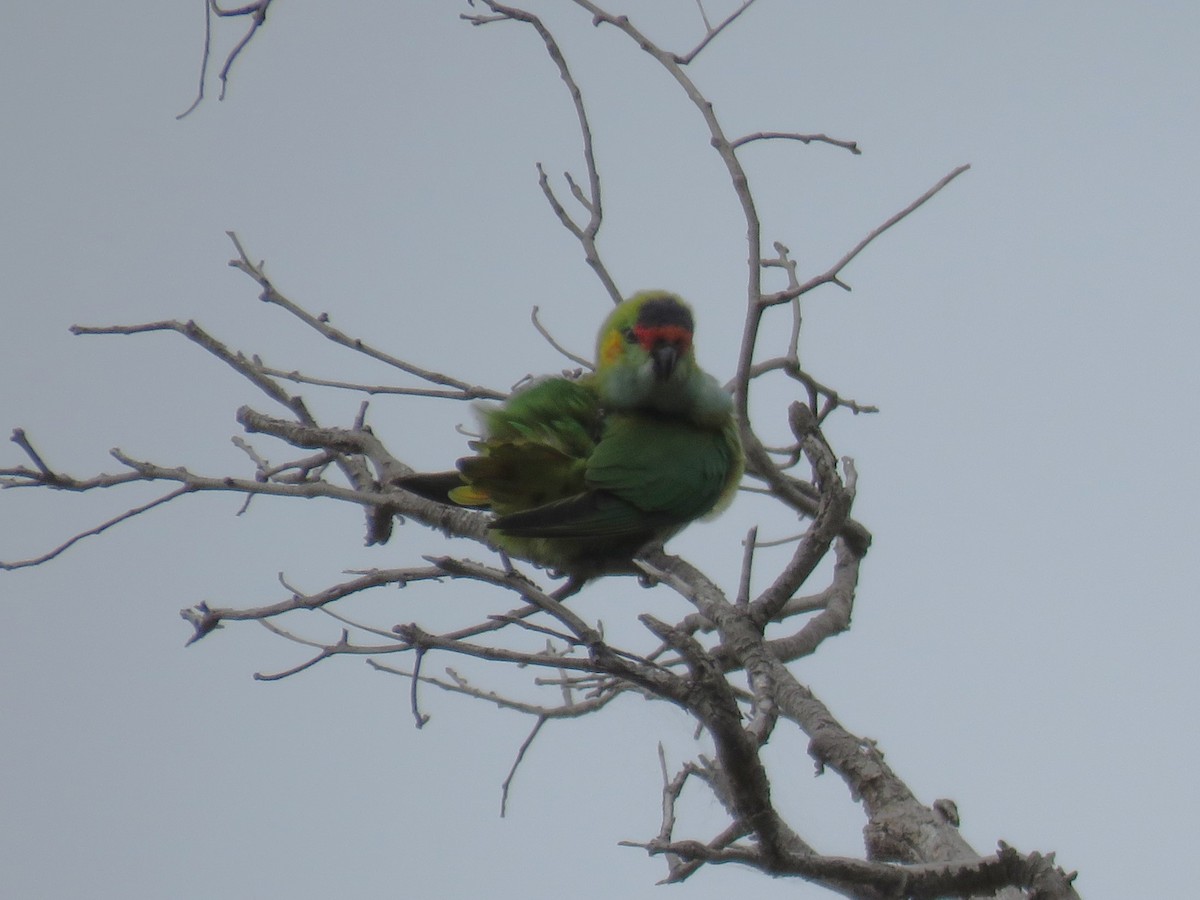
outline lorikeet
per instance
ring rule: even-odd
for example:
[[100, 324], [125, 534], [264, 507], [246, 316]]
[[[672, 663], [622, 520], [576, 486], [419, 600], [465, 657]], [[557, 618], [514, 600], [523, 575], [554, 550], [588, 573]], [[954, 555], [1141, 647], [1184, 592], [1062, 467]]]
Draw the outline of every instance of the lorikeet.
[[694, 519], [721, 511], [733, 497], [743, 470], [743, 457], [729, 393], [697, 364], [693, 347], [693, 311], [675, 294], [646, 290], [619, 304], [603, 323], [596, 342], [596, 371], [577, 380], [549, 376], [515, 392], [504, 404], [480, 410], [485, 435], [471, 445], [477, 454], [458, 460], [456, 471], [400, 478], [397, 484], [429, 499], [495, 512], [491, 527], [494, 544], [510, 554], [579, 578], [632, 569], [630, 560], [643, 546], [669, 538]]

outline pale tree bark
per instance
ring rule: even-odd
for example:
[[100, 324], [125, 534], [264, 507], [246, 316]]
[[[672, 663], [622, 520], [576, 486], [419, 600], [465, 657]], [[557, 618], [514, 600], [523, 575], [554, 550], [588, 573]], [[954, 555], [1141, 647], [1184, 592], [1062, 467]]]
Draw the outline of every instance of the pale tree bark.
[[[632, 20], [586, 0], [573, 3], [596, 26], [617, 31], [653, 59], [703, 123], [740, 208], [746, 231], [745, 317], [736, 372], [730, 382], [747, 459], [747, 489], [766, 495], [808, 522], [790, 557], [756, 596], [749, 586], [759, 544], [755, 531], [746, 536], [738, 595], [728, 596], [701, 567], [653, 547], [634, 561], [645, 582], [675, 591], [693, 610], [673, 623], [643, 614], [646, 646], [619, 646], [564, 602], [583, 586], [571, 579], [551, 590], [548, 576], [509, 559], [487, 564], [455, 555], [430, 556], [422, 566], [368, 570], [312, 593], [284, 586], [284, 596], [247, 608], [195, 603], [181, 612], [193, 628], [189, 644], [232, 622], [252, 620], [308, 650], [295, 666], [255, 677], [282, 679], [334, 657], [363, 656], [375, 668], [408, 680], [413, 718], [422, 727], [421, 685], [461, 694], [527, 714], [533, 723], [503, 790], [546, 721], [593, 715], [630, 693], [679, 707], [692, 716], [713, 749], [672, 769], [662, 749], [662, 820], [657, 834], [625, 843], [665, 859], [667, 882], [684, 881], [704, 866], [730, 863], [812, 882], [846, 897], [1076, 897], [1071, 881], [1049, 854], [1019, 851], [1002, 842], [990, 856], [979, 853], [960, 836], [952, 801], [921, 802], [886, 762], [874, 742], [849, 732], [788, 666], [850, 627], [862, 559], [871, 547], [871, 532], [852, 516], [858, 478], [852, 460], [836, 456], [821, 428], [837, 412], [870, 413], [875, 407], [844, 397], [800, 365], [801, 297], [830, 285], [848, 290], [843, 273], [868, 245], [928, 201], [969, 167], [956, 167], [826, 266], [803, 278], [787, 245], [764, 237], [741, 153], [764, 141], [791, 141], [859, 155], [857, 142], [817, 133], [766, 130], [730, 137], [716, 108], [691, 79], [688, 67], [755, 3], [747, 0], [715, 24], [698, 8], [703, 35], [686, 51], [670, 51], [649, 38]], [[3, 488], [87, 492], [150, 481], [163, 487], [161, 496], [78, 533], [36, 557], [0, 562], [4, 570], [46, 564], [80, 541], [190, 494], [208, 491], [305, 499], [319, 498], [361, 506], [368, 544], [387, 542], [395, 526], [432, 529], [488, 547], [487, 515], [426, 501], [395, 485], [411, 468], [370, 430], [365, 399], [354, 423], [319, 423], [299, 389], [427, 397], [447, 402], [505, 398], [506, 393], [420, 366], [336, 327], [328, 315], [315, 315], [281, 291], [231, 232], [235, 254], [230, 263], [255, 285], [260, 299], [332, 342], [385, 368], [389, 378], [372, 384], [307, 374], [237, 350], [191, 321], [72, 327], [77, 335], [132, 335], [170, 331], [238, 373], [284, 412], [281, 416], [244, 406], [236, 412], [246, 464], [241, 471], [209, 474], [112, 451], [118, 471], [77, 477], [57, 470], [20, 428], [12, 435], [26, 462], [0, 470]], [[583, 93], [550, 27], [531, 9], [480, 0], [461, 17], [476, 27], [510, 23], [535, 31], [572, 101], [582, 144], [582, 176], [564, 175], [565, 194], [539, 164], [539, 184], [552, 213], [577, 241], [585, 262], [614, 303], [622, 295], [597, 243], [604, 220], [602, 184]], [[803, 732], [813, 762], [838, 776], [865, 813], [863, 853], [856, 858], [821, 855], [804, 836], [820, 823], [786, 820], [772, 801], [772, 777], [761, 751], [780, 729]], [[339, 600], [381, 588], [461, 580], [491, 586], [496, 613], [452, 631], [435, 633], [414, 622], [363, 622], [341, 613]], [[421, 662], [435, 651], [533, 672], [539, 700], [512, 696], [456, 674], [426, 675]], [[800, 398], [786, 411], [790, 444], [768, 447], [750, 416], [750, 398], [758, 379], [778, 372], [794, 381]], [[271, 0], [228, 9], [206, 0], [206, 33], [198, 103], [203, 99], [214, 19], [241, 18], [251, 23], [218, 74], [223, 95], [232, 64], [263, 27]], [[716, 834], [690, 835], [675, 813], [684, 790], [709, 791], [727, 813], [728, 823]], [[289, 629], [288, 613], [318, 609], [341, 624], [336, 641], [314, 641]], [[764, 317], [791, 314], [780, 341], [763, 330]], [[562, 349], [537, 319], [533, 324], [572, 364], [588, 368], [590, 361]], [[787, 287], [767, 292], [763, 273], [782, 271]], [[286, 447], [290, 459], [272, 463], [264, 444]], [[820, 563], [833, 560], [827, 582], [813, 585]], [[604, 591], [604, 578], [587, 589]]]

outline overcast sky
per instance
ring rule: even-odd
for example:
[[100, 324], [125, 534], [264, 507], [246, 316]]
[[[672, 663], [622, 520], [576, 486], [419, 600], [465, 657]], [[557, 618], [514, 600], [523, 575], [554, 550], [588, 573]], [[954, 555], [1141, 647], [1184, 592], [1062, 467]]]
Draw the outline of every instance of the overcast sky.
[[[873, 530], [852, 630], [793, 668], [853, 731], [873, 738], [922, 801], [953, 797], [974, 847], [1055, 850], [1087, 899], [1180, 896], [1180, 865], [1195, 844], [1197, 475], [1196, 238], [1200, 8], [1191, 3], [824, 4], [763, 0], [692, 65], [731, 135], [767, 130], [819, 132], [859, 142], [864, 154], [790, 142], [744, 148], [768, 241], [784, 241], [811, 276], [960, 163], [973, 169], [872, 246], [843, 273], [853, 292], [827, 287], [806, 299], [803, 359], [811, 374], [882, 413], [834, 418], [827, 435], [860, 471], [857, 517]], [[231, 229], [292, 299], [398, 355], [496, 388], [566, 365], [527, 323], [532, 305], [564, 344], [585, 355], [609, 301], [539, 193], [534, 164], [582, 175], [575, 115], [539, 39], [522, 25], [467, 26], [456, 3], [281, 3], [234, 69], [229, 95], [176, 122], [195, 94], [203, 35], [202, 1], [166, 4], [11, 4], [0, 27], [0, 431], [21, 425], [49, 463], [78, 477], [119, 468], [108, 449], [209, 473], [250, 472], [232, 415], [243, 402], [279, 414], [255, 389], [175, 334], [73, 338], [68, 326], [194, 318], [231, 346], [315, 375], [395, 383], [394, 374], [338, 351], [257, 298], [256, 285], [229, 267]], [[654, 888], [663, 864], [616, 843], [658, 831], [658, 739], [674, 764], [699, 751], [681, 712], [631, 700], [592, 720], [550, 725], [529, 752], [502, 821], [499, 788], [530, 723], [509, 712], [426, 691], [427, 728], [413, 728], [406, 682], [350, 658], [268, 685], [249, 677], [301, 663], [305, 652], [253, 624], [226, 628], [185, 651], [181, 606], [262, 604], [286, 597], [276, 574], [310, 591], [335, 583], [346, 569], [412, 564], [441, 545], [413, 525], [384, 548], [363, 549], [361, 514], [332, 503], [270, 502], [193, 496], [77, 545], [47, 566], [0, 574], [0, 894], [16, 897], [156, 898], [382, 896], [618, 897], [826, 896], [814, 888], [727, 867], [702, 872], [683, 888]], [[572, 4], [543, 4], [586, 95], [608, 207], [600, 246], [622, 291], [669, 287], [695, 302], [701, 362], [724, 380], [733, 370], [745, 296], [744, 224], [701, 122], [671, 79], [613, 28], [595, 28]], [[772, 744], [776, 797], [801, 835], [825, 853], [861, 853], [861, 815], [833, 774], [816, 778], [799, 739]], [[156, 494], [132, 489], [96, 497], [0, 492], [0, 560], [30, 557]], [[420, 468], [442, 468], [465, 449], [463, 405], [375, 399], [370, 421], [396, 454]], [[732, 587], [747, 527], [779, 538], [798, 528], [743, 497], [720, 521], [695, 526], [670, 544]], [[434, 627], [487, 613], [493, 600], [457, 585], [440, 593], [393, 592], [355, 608], [384, 626], [414, 620]], [[632, 635], [637, 613], [682, 614], [678, 598], [617, 584], [577, 598], [580, 612]], [[694, 2], [627, 2], [621, 8], [671, 49], [686, 50], [703, 33]], [[715, 800], [695, 794], [678, 836], [707, 839], [723, 824]], [[361, 397], [333, 391], [312, 396], [323, 422], [350, 424]], [[793, 391], [768, 384], [754, 401], [770, 435]], [[214, 33], [220, 61], [243, 27], [225, 20]], [[333, 639], [330, 623], [310, 615], [294, 627]], [[778, 317], [763, 352], [782, 350], [788, 320]], [[16, 445], [2, 444], [0, 467], [26, 462]], [[788, 551], [761, 555], [764, 580]]]

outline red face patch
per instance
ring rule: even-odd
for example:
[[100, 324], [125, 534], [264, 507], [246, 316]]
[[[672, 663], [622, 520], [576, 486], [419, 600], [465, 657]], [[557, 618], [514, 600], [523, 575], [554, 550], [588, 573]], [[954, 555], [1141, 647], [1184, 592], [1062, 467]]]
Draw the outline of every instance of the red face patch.
[[640, 345], [648, 351], [661, 344], [667, 344], [674, 345], [682, 353], [690, 349], [692, 340], [692, 332], [683, 326], [673, 324], [649, 325], [634, 325], [633, 331]]

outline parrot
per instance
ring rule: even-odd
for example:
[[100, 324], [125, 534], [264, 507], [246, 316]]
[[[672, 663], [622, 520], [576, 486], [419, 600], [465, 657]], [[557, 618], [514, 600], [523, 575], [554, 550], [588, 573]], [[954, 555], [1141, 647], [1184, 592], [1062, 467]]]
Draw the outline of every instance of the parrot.
[[502, 552], [582, 581], [603, 574], [636, 572], [631, 559], [644, 548], [665, 541], [695, 519], [715, 516], [731, 502], [743, 473], [744, 459], [730, 393], [697, 364], [693, 343], [694, 317], [691, 308], [673, 292], [641, 291], [615, 306], [602, 324], [597, 338], [595, 370], [578, 378], [547, 376], [517, 390], [502, 405], [479, 408], [483, 435], [470, 445], [476, 454], [459, 459], [455, 471], [403, 476], [395, 483], [427, 499], [492, 512], [490, 539]]

